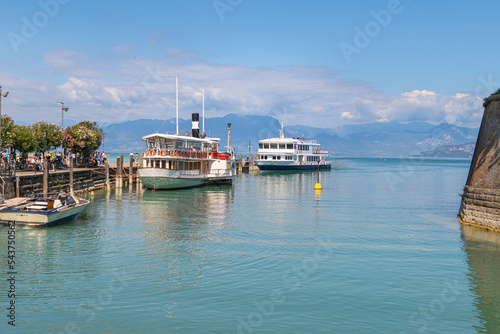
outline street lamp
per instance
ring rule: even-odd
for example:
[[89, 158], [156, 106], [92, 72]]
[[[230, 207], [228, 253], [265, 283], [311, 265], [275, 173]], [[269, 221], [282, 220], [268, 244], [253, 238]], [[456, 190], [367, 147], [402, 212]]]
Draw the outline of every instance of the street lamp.
[[64, 102], [58, 101], [55, 102], [62, 104], [61, 111], [61, 133], [62, 137], [61, 142], [61, 160], [62, 162], [63, 152], [63, 118], [64, 112], [67, 112], [69, 108], [68, 107], [64, 107]]
[[0, 151], [2, 151], [2, 147], [1, 134], [2, 127], [1, 116], [1, 98], [4, 97], [6, 98], [7, 97], [9, 93], [8, 91], [3, 94], [2, 93], [2, 86], [0, 86]]

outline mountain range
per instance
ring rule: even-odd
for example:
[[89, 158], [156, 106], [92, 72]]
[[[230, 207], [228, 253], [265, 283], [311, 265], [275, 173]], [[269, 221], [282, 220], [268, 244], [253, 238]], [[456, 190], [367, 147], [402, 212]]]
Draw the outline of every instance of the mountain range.
[[[351, 124], [329, 129], [297, 125], [284, 127], [285, 137], [300, 137], [317, 140], [323, 148], [328, 149], [333, 156], [362, 156], [391, 157], [412, 156], [431, 151], [444, 146], [448, 146], [446, 156], [453, 156], [453, 147], [475, 142], [479, 128], [473, 128], [461, 127], [445, 123], [436, 125], [425, 122], [413, 122], [407, 123], [390, 122], [386, 123]], [[269, 116], [248, 116], [229, 114], [223, 117], [205, 118], [205, 131], [209, 137], [219, 137], [223, 146], [227, 146], [227, 124], [231, 122], [231, 144], [238, 153], [244, 154], [249, 152], [249, 144], [252, 153], [257, 152], [257, 140], [273, 137], [278, 137], [281, 126], [278, 120]], [[126, 122], [111, 124], [103, 127], [105, 134], [104, 149], [109, 152], [141, 152], [146, 147], [140, 137], [156, 132], [163, 133], [175, 133], [175, 119], [163, 120], [140, 119]], [[179, 119], [179, 133], [184, 133], [191, 130], [191, 121]], [[465, 152], [463, 148], [457, 149], [461, 155]], [[200, 133], [202, 125], [200, 120]]]

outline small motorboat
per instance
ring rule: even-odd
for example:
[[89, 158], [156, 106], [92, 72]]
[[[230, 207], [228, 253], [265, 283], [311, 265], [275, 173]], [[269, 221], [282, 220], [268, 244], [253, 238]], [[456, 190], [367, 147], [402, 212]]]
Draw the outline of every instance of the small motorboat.
[[37, 194], [17, 204], [0, 209], [0, 220], [4, 226], [13, 223], [18, 226], [43, 227], [48, 227], [68, 222], [75, 220], [84, 209], [88, 205], [89, 201], [84, 199], [75, 197], [64, 192], [59, 193]]

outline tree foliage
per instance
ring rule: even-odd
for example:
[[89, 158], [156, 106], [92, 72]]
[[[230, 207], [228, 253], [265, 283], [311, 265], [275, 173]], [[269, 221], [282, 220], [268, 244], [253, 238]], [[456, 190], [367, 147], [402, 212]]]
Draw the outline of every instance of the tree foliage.
[[31, 129], [34, 135], [35, 152], [43, 152], [45, 148], [45, 137], [46, 135], [47, 144], [46, 142], [48, 152], [54, 148], [61, 146], [62, 140], [62, 135], [60, 127], [52, 123], [48, 123], [44, 121], [39, 121], [31, 125]]
[[34, 133], [32, 130], [31, 126], [21, 125], [16, 125], [13, 129], [12, 134], [13, 132], [13, 137], [12, 144], [13, 148], [21, 153], [23, 157], [27, 157], [27, 153], [36, 151], [35, 138]]
[[5, 148], [13, 144], [13, 130], [15, 126], [14, 122], [11, 117], [10, 117], [6, 115], [2, 115], [1, 118], [1, 142], [0, 144], [2, 148]]
[[91, 153], [98, 149], [102, 142], [103, 134], [103, 130], [98, 126], [96, 122], [83, 121], [77, 124], [64, 129], [63, 136], [63, 142], [64, 147], [72, 150], [73, 152], [83, 154], [81, 155], [87, 156]]

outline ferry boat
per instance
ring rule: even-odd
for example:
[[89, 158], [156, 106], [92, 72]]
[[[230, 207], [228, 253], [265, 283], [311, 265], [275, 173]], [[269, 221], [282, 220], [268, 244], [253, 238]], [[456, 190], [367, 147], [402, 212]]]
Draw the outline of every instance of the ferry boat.
[[4, 208], [0, 210], [0, 220], [4, 226], [11, 222], [18, 226], [43, 227], [49, 227], [72, 221], [76, 219], [89, 203], [89, 201], [82, 198], [78, 198], [69, 194], [62, 193], [37, 194], [17, 204]]
[[328, 151], [320, 149], [320, 145], [314, 140], [306, 140], [303, 138], [285, 138], [283, 130], [283, 122], [279, 138], [274, 138], [259, 140], [259, 148], [255, 159], [255, 163], [261, 171], [299, 170], [317, 170], [319, 164], [319, 169], [323, 170], [327, 170], [331, 169], [331, 162], [326, 158], [330, 156]]
[[147, 135], [141, 138], [146, 142], [146, 150], [141, 160], [141, 165], [138, 170], [138, 177], [147, 189], [175, 189], [201, 186], [211, 184], [231, 184], [236, 174], [234, 150], [230, 146], [230, 122], [228, 132], [228, 148], [226, 152], [219, 152], [220, 138], [206, 138], [204, 133], [199, 134], [199, 113], [192, 113], [192, 134], [181, 135], [177, 134], [163, 134], [159, 133]]

